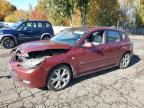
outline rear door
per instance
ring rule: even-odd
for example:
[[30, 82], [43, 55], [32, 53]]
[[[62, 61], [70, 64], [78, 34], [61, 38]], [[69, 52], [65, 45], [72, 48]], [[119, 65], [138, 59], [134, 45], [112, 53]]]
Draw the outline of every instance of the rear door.
[[45, 31], [45, 26], [43, 22], [37, 22], [37, 28], [38, 34], [37, 34], [39, 37], [40, 40], [41, 36]]
[[41, 36], [45, 30], [45, 29], [44, 25], [42, 21], [33, 21], [33, 33], [32, 40], [40, 40], [41, 38]]
[[121, 32], [114, 30], [107, 30], [106, 33], [106, 46], [108, 47], [104, 48], [104, 49], [107, 56], [106, 57], [106, 58], [108, 62], [108, 64], [109, 66], [114, 65], [117, 63], [118, 63], [119, 60], [124, 53], [124, 50], [122, 49], [123, 45], [123, 36]]
[[40, 40], [41, 35], [41, 31], [39, 31], [38, 24], [38, 22], [37, 21], [33, 21], [33, 34], [32, 38], [33, 42], [35, 40]]

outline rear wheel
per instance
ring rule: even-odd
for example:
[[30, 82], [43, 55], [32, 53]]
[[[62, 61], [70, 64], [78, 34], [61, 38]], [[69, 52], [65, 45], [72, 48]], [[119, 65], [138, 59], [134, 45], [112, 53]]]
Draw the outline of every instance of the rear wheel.
[[119, 67], [122, 69], [124, 69], [128, 67], [130, 62], [130, 60], [131, 58], [129, 53], [126, 53], [121, 59]]
[[42, 40], [50, 40], [50, 36], [46, 35], [44, 36], [43, 36]]
[[15, 43], [14, 39], [10, 37], [5, 37], [2, 41], [2, 43], [3, 47], [7, 48], [7, 49], [15, 47], [16, 44]]
[[52, 70], [47, 82], [47, 87], [51, 90], [58, 91], [64, 89], [66, 86], [67, 88], [67, 86], [71, 80], [71, 70], [68, 66], [64, 65], [60, 65], [58, 66], [57, 66]]

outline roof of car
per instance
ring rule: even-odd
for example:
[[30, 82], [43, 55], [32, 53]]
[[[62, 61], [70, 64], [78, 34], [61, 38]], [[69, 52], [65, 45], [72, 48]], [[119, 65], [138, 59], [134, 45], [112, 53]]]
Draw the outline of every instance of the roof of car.
[[20, 20], [23, 22], [31, 21], [32, 22], [50, 22], [46, 20]]
[[97, 30], [116, 30], [122, 32], [124, 32], [124, 30], [115, 28], [113, 27], [74, 27], [70, 29], [77, 30], [81, 30], [91, 32]]

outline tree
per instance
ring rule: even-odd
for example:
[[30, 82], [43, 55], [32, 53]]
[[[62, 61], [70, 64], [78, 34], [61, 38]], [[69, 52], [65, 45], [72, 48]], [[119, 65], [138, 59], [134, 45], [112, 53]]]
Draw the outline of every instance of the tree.
[[0, 20], [3, 21], [6, 16], [10, 14], [16, 10], [16, 7], [8, 2], [4, 0], [0, 0]]
[[29, 19], [36, 20], [47, 20], [47, 16], [46, 15], [42, 10], [38, 10], [37, 8], [33, 10], [32, 11], [29, 16]]
[[63, 13], [64, 17], [67, 17], [65, 18], [69, 19], [69, 25], [72, 26], [72, 17], [74, 14], [75, 5], [76, 1], [74, 0], [60, 0], [60, 6], [59, 6], [62, 13]]
[[[47, 4], [47, 6], [43, 6], [43, 7], [41, 5], [38, 7], [44, 8], [46, 8], [46, 9], [48, 12], [50, 19], [53, 23], [57, 25], [59, 23], [66, 25], [68, 25], [72, 26], [72, 17], [74, 13], [75, 3], [76, 0], [47, 0], [47, 2], [46, 4]], [[45, 2], [46, 2], [44, 0], [42, 1]]]
[[144, 1], [142, 0], [137, 0], [138, 4], [138, 9], [137, 22], [139, 26], [144, 26]]
[[72, 25], [75, 27], [79, 27], [81, 24], [81, 12], [77, 9], [75, 9], [75, 12], [73, 16], [72, 17]]
[[[38, 5], [36, 8], [42, 12], [46, 15], [47, 19], [55, 25], [76, 25], [82, 26], [89, 25], [94, 26], [92, 25], [109, 26], [114, 25], [116, 26], [118, 22], [125, 19], [126, 18], [125, 16], [120, 9], [120, 4], [119, 6], [118, 0], [38, 0]], [[79, 23], [78, 22], [78, 21], [82, 23], [81, 24]]]
[[88, 24], [94, 26], [92, 25], [105, 26], [116, 26], [118, 21], [123, 17], [123, 15], [120, 9], [120, 8], [119, 4], [117, 0], [90, 0], [90, 10], [88, 16]]
[[11, 14], [7, 16], [6, 16], [4, 20], [7, 22], [16, 22], [23, 19], [27, 19], [27, 12], [26, 12], [23, 10], [17, 10], [15, 11]]
[[48, 20], [54, 24], [55, 25], [68, 25], [69, 21], [68, 20], [68, 15], [66, 15], [67, 13], [66, 11], [67, 7], [65, 3], [68, 3], [65, 1], [70, 1], [68, 0], [39, 0], [38, 3], [37, 9], [43, 11], [46, 15]]
[[85, 26], [87, 22], [87, 14], [89, 10], [88, 11], [89, 7], [89, 0], [77, 0], [77, 7], [80, 11], [81, 15], [81, 26]]

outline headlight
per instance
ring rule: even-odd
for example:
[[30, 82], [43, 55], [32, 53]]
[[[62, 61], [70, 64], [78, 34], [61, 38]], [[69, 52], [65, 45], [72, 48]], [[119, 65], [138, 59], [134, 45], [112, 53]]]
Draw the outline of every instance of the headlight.
[[41, 59], [34, 59], [24, 60], [22, 64], [22, 67], [27, 68], [33, 68], [39, 65], [40, 64], [42, 64], [40, 63], [44, 61], [44, 58], [39, 58]]

